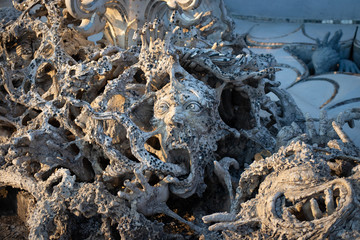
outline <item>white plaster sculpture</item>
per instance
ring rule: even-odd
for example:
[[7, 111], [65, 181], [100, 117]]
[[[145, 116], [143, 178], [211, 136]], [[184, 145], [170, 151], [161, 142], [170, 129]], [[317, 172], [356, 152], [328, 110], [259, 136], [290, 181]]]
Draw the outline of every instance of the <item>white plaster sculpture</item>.
[[[360, 234], [358, 211], [359, 203], [359, 150], [346, 141], [329, 141], [327, 149], [316, 145], [311, 146], [300, 141], [294, 141], [286, 147], [281, 147], [278, 152], [267, 158], [253, 163], [241, 175], [233, 207], [233, 214], [218, 213], [202, 218], [208, 223], [219, 221], [209, 228], [214, 231], [222, 230], [226, 239], [277, 239], [281, 238], [292, 239], [341, 239], [358, 238]], [[334, 126], [340, 135], [344, 134], [334, 121]], [[255, 196], [254, 191], [258, 191]]]
[[[231, 32], [232, 24], [231, 20], [227, 17], [226, 10], [223, 1], [217, 0], [148, 0], [144, 1], [138, 0], [134, 1], [126, 0], [115, 0], [117, 1], [103, 0], [84, 1], [76, 0], [65, 0], [66, 8], [73, 17], [81, 20], [82, 22], [77, 28], [82, 33], [89, 36], [104, 30], [107, 39], [113, 44], [125, 48], [139, 44], [133, 37], [134, 33], [146, 23], [152, 22], [156, 20], [160, 20], [164, 23], [157, 31], [167, 31], [171, 30], [169, 27], [172, 22], [183, 28], [196, 28], [200, 30], [199, 38], [203, 37], [209, 42], [216, 42], [224, 38]], [[173, 17], [173, 10], [175, 12]]]
[[[337, 136], [332, 132], [327, 133], [329, 119], [323, 118], [318, 135], [311, 124], [311, 117], [304, 118], [292, 99], [274, 78], [276, 60], [270, 55], [256, 55], [247, 50], [243, 42], [229, 31], [226, 39], [205, 28], [192, 26], [204, 23], [197, 16], [209, 24], [216, 19], [225, 19], [217, 16], [221, 11], [222, 1], [212, 1], [213, 13], [199, 13], [208, 1], [149, 1], [150, 13], [163, 6], [167, 15], [145, 24], [148, 19], [141, 15], [136, 30], [140, 47], [124, 42], [128, 34], [111, 33], [110, 40], [95, 45], [70, 26], [78, 26], [79, 18], [100, 30], [110, 22], [100, 25], [114, 5], [101, 1], [14, 1], [14, 6], [22, 12], [19, 17], [1, 25], [0, 46], [0, 201], [13, 202], [15, 198], [27, 200], [17, 202], [15, 207], [24, 209], [22, 216], [28, 230], [28, 239], [183, 239], [187, 237], [211, 239], [220, 239], [233, 235], [252, 237], [251, 233], [240, 233], [235, 230], [227, 231], [230, 225], [238, 226], [236, 215], [240, 211], [239, 204], [253, 194], [258, 175], [245, 169], [254, 161], [267, 162], [263, 158], [274, 153], [269, 159], [285, 160], [276, 153], [281, 146], [289, 144], [293, 138], [320, 145]], [[208, 228], [201, 218], [212, 212], [226, 212], [228, 223]], [[341, 126], [360, 118], [358, 108], [346, 112], [337, 119], [335, 131], [341, 133]], [[342, 140], [349, 143], [345, 155], [357, 159], [358, 153], [344, 134], [339, 134]], [[274, 231], [273, 223], [271, 219], [261, 227], [259, 235]], [[117, 29], [136, 29], [124, 18]], [[229, 30], [227, 22], [219, 21], [219, 27], [225, 31]], [[217, 217], [205, 217], [206, 221], [223, 221]], [[267, 93], [274, 93], [279, 100], [273, 102]], [[242, 180], [248, 172], [253, 184]], [[307, 145], [294, 151], [307, 153]], [[332, 148], [344, 149], [341, 145], [332, 142]], [[195, 18], [184, 21], [186, 14]], [[128, 10], [130, 2], [122, 5]], [[263, 193], [273, 193], [276, 189], [272, 189]], [[271, 173], [265, 170], [264, 177]], [[112, 42], [113, 37], [120, 39]]]

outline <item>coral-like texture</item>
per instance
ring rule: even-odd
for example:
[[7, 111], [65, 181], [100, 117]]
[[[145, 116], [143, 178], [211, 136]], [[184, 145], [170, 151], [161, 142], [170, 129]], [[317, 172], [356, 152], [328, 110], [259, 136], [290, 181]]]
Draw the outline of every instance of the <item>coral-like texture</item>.
[[[358, 215], [359, 185], [359, 172], [358, 157], [359, 151], [353, 152], [346, 147], [346, 144], [334, 149], [317, 147], [294, 141], [286, 147], [281, 147], [278, 152], [270, 157], [253, 163], [241, 175], [233, 208], [237, 210], [232, 214], [214, 214], [203, 218], [206, 222], [223, 221], [210, 226], [211, 230], [223, 230], [227, 239], [277, 239], [281, 238], [292, 239], [345, 239], [351, 236], [359, 236], [360, 232]], [[257, 191], [255, 197], [253, 191]]]
[[[284, 229], [290, 227], [270, 214], [287, 210], [271, 210], [271, 203], [262, 198], [275, 194], [275, 202], [283, 202], [289, 199], [286, 186], [275, 172], [283, 170], [280, 165], [293, 154], [313, 151], [307, 145], [290, 145], [295, 153], [281, 148], [280, 152], [264, 160], [281, 146], [289, 143], [293, 137], [321, 145], [337, 135], [331, 131], [331, 136], [323, 132], [330, 127], [324, 115], [318, 135], [308, 116], [307, 122], [287, 92], [279, 88], [275, 78], [275, 60], [271, 55], [254, 55], [244, 45], [241, 37], [231, 32], [231, 22], [226, 15], [222, 1], [147, 1], [166, 8], [166, 15], [156, 19], [139, 16], [134, 37], [139, 46], [122, 42], [130, 37], [130, 32], [119, 33], [122, 24], [131, 25], [132, 19], [110, 19], [110, 9], [127, 9], [129, 17], [135, 15], [136, 8], [116, 8], [121, 1], [12, 1], [20, 13], [13, 11], [16, 17], [6, 19], [0, 27], [0, 205], [9, 206], [9, 213], [24, 221], [29, 233], [28, 239], [181, 239], [186, 237], [218, 239], [233, 235], [250, 237], [258, 231], [264, 236], [273, 232], [287, 234]], [[289, 160], [291, 174], [298, 176], [301, 169], [325, 187], [316, 188], [309, 182], [308, 193], [299, 196], [310, 197], [311, 215], [303, 217], [312, 222], [311, 216], [321, 219], [330, 216], [332, 220], [327, 223], [336, 225], [339, 214], [351, 220], [343, 214], [346, 209], [355, 208], [355, 193], [350, 194], [351, 182], [357, 179], [346, 171], [347, 179], [339, 179], [326, 169], [325, 162], [311, 168], [313, 158], [307, 155], [301, 163]], [[263, 224], [251, 233], [210, 231], [218, 228], [206, 225], [201, 218], [217, 211], [233, 211], [227, 217], [238, 221], [232, 214], [239, 210], [244, 219], [252, 214], [258, 214], [254, 217], [249, 217], [252, 226], [259, 226], [259, 219], [264, 218]], [[344, 114], [333, 126], [350, 151], [359, 154], [341, 130], [342, 125], [360, 117], [357, 108]], [[94, 32], [106, 26], [104, 38], [95, 43], [85, 37], [89, 35], [77, 27]], [[334, 200], [332, 204], [327, 200], [330, 209], [320, 214], [315, 203], [321, 196]], [[319, 233], [330, 234], [331, 228], [316, 228], [311, 236], [320, 236]], [[322, 164], [325, 166], [319, 176], [310, 172]], [[295, 206], [300, 201], [299, 209], [308, 203], [299, 199], [290, 199]], [[252, 201], [250, 198], [262, 180], [258, 195]], [[270, 166], [267, 162], [274, 158], [279, 165]], [[342, 145], [333, 141], [331, 147], [342, 149]], [[337, 158], [328, 160], [334, 162], [333, 170], [342, 165], [336, 165]], [[111, 32], [115, 20], [118, 21], [116, 31]], [[241, 209], [240, 202], [250, 201]], [[255, 160], [250, 170], [243, 170]], [[270, 204], [253, 211], [260, 204]], [[269, 94], [275, 95], [278, 100], [271, 100]], [[263, 173], [256, 172], [257, 166], [263, 169]], [[222, 35], [214, 30], [223, 29]], [[235, 195], [234, 189], [241, 178]], [[266, 185], [271, 178], [272, 185]]]

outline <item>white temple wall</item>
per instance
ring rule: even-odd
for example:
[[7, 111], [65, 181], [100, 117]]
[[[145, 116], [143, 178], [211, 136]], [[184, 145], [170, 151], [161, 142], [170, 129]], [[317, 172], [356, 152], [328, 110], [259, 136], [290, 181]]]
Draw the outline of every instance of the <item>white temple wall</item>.
[[224, 0], [230, 12], [237, 15], [258, 17], [262, 18], [299, 19], [309, 19], [322, 20], [326, 19], [337, 20], [360, 20], [360, 0], [270, 0]]

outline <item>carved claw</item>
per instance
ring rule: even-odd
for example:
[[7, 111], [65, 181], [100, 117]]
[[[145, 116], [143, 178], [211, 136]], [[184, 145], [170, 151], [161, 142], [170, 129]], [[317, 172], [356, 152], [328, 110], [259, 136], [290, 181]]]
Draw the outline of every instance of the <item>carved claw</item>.
[[243, 220], [240, 216], [233, 213], [228, 213], [224, 212], [226, 213], [216, 213], [209, 215], [203, 217], [202, 220], [206, 223], [216, 223], [210, 226], [209, 225], [209, 230], [212, 231], [217, 231], [230, 230], [234, 231], [242, 227], [249, 229], [249, 226], [251, 227], [258, 224], [261, 221], [257, 218], [248, 220]]
[[205, 223], [222, 222], [232, 222], [236, 220], [236, 215], [232, 213], [222, 212], [218, 213], [216, 213], [202, 217], [203, 222]]
[[329, 40], [330, 34], [330, 32], [327, 32], [324, 37], [322, 41], [321, 41], [318, 39], [316, 39], [316, 42], [319, 48], [329, 47], [335, 50], [338, 50], [339, 46], [339, 42], [342, 36], [343, 35], [342, 30], [339, 30], [335, 32], [333, 37]]
[[171, 210], [166, 204], [166, 202], [169, 197], [169, 193], [168, 184], [164, 181], [160, 181], [157, 185], [151, 186], [148, 181], [140, 170], [135, 169], [134, 172], [136, 179], [130, 181], [128, 180], [124, 182], [125, 187], [125, 191], [119, 191], [118, 196], [131, 202], [132, 208], [146, 216], [150, 216], [155, 214], [162, 213], [167, 215], [173, 218], [190, 226], [194, 230], [200, 234], [205, 233], [205, 229], [198, 226], [191, 222], [187, 221]]
[[243, 226], [244, 230], [248, 230], [257, 225], [261, 222], [260, 221], [259, 219], [253, 219], [249, 220], [238, 220], [234, 222], [223, 222], [215, 224], [209, 227], [209, 230], [212, 231], [231, 230], [236, 231], [234, 230], [241, 229]]
[[355, 120], [360, 119], [360, 111], [357, 107], [349, 110], [339, 113], [336, 118], [328, 118], [326, 110], [321, 110], [319, 120], [318, 118], [319, 125], [318, 130], [315, 126], [315, 119], [311, 117], [308, 113], [305, 115], [306, 133], [313, 143], [323, 144], [328, 142], [330, 138], [331, 139], [339, 137], [342, 142], [346, 144], [353, 144], [350, 138], [343, 132], [342, 127], [347, 122], [349, 126], [353, 128]]
[[360, 71], [358, 67], [353, 61], [346, 59], [341, 59], [339, 63], [339, 72], [343, 72], [356, 73], [360, 73]]
[[128, 180], [124, 182], [125, 187], [125, 191], [119, 191], [118, 196], [127, 200], [131, 202], [132, 207], [137, 211], [147, 216], [159, 213], [164, 213], [168, 207], [166, 206], [166, 202], [169, 196], [169, 192], [168, 188], [167, 183], [161, 182], [153, 186], [150, 185], [145, 177], [141, 171], [135, 169], [134, 172], [136, 178], [131, 181]]

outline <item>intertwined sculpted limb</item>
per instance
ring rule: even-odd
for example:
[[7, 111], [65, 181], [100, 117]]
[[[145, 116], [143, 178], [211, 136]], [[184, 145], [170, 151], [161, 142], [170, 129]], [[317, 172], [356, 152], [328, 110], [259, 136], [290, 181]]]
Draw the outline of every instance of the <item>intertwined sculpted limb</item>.
[[[118, 33], [119, 28], [96, 45], [70, 26], [78, 26], [79, 19], [84, 19], [83, 30], [95, 23], [116, 16], [107, 11], [120, 1], [105, 11], [103, 2], [58, 1], [15, 1], [15, 7], [23, 12], [18, 19], [1, 26], [0, 91], [0, 191], [17, 193], [23, 191], [32, 196], [26, 206], [28, 218], [23, 218], [29, 230], [29, 239], [91, 238], [102, 239], [124, 238], [163, 239], [184, 238], [188, 236], [219, 239], [222, 232], [210, 232], [201, 217], [217, 211], [232, 210], [231, 214], [216, 214], [236, 227], [242, 218], [236, 217], [241, 201], [246, 202], [260, 183], [260, 176], [270, 175], [272, 170], [261, 165], [265, 160], [257, 157], [262, 173], [245, 171], [252, 182], [237, 181], [244, 170], [260, 153], [269, 155], [291, 139], [293, 132], [300, 135], [311, 129], [292, 99], [275, 81], [276, 61], [271, 55], [251, 53], [231, 31], [231, 24], [224, 12], [222, 1], [211, 1], [220, 8], [205, 13], [206, 1], [178, 1], [152, 1], [151, 12], [162, 5], [167, 15], [150, 22], [140, 19], [139, 26], [130, 25], [137, 34], [136, 42], [142, 46], [120, 45], [111, 38], [123, 41], [131, 35]], [[344, 113], [344, 119], [338, 121], [339, 126], [356, 118], [358, 111]], [[321, 132], [321, 137], [309, 136], [315, 142], [324, 143], [329, 137]], [[240, 226], [258, 226], [261, 215]], [[332, 168], [341, 173], [341, 165], [335, 160]], [[278, 101], [271, 101], [268, 92], [278, 96]], [[345, 149], [341, 143], [331, 142], [339, 149]], [[222, 224], [213, 226], [212, 230], [223, 229]], [[349, 185], [340, 182], [340, 189], [345, 189]], [[243, 210], [244, 217], [255, 212]], [[329, 156], [339, 156], [333, 149]], [[317, 215], [315, 202], [310, 203]], [[306, 145], [300, 145], [304, 150], [309, 149]], [[11, 200], [12, 194], [3, 195]], [[346, 157], [350, 162], [357, 158]], [[100, 29], [88, 28], [90, 32]]]

